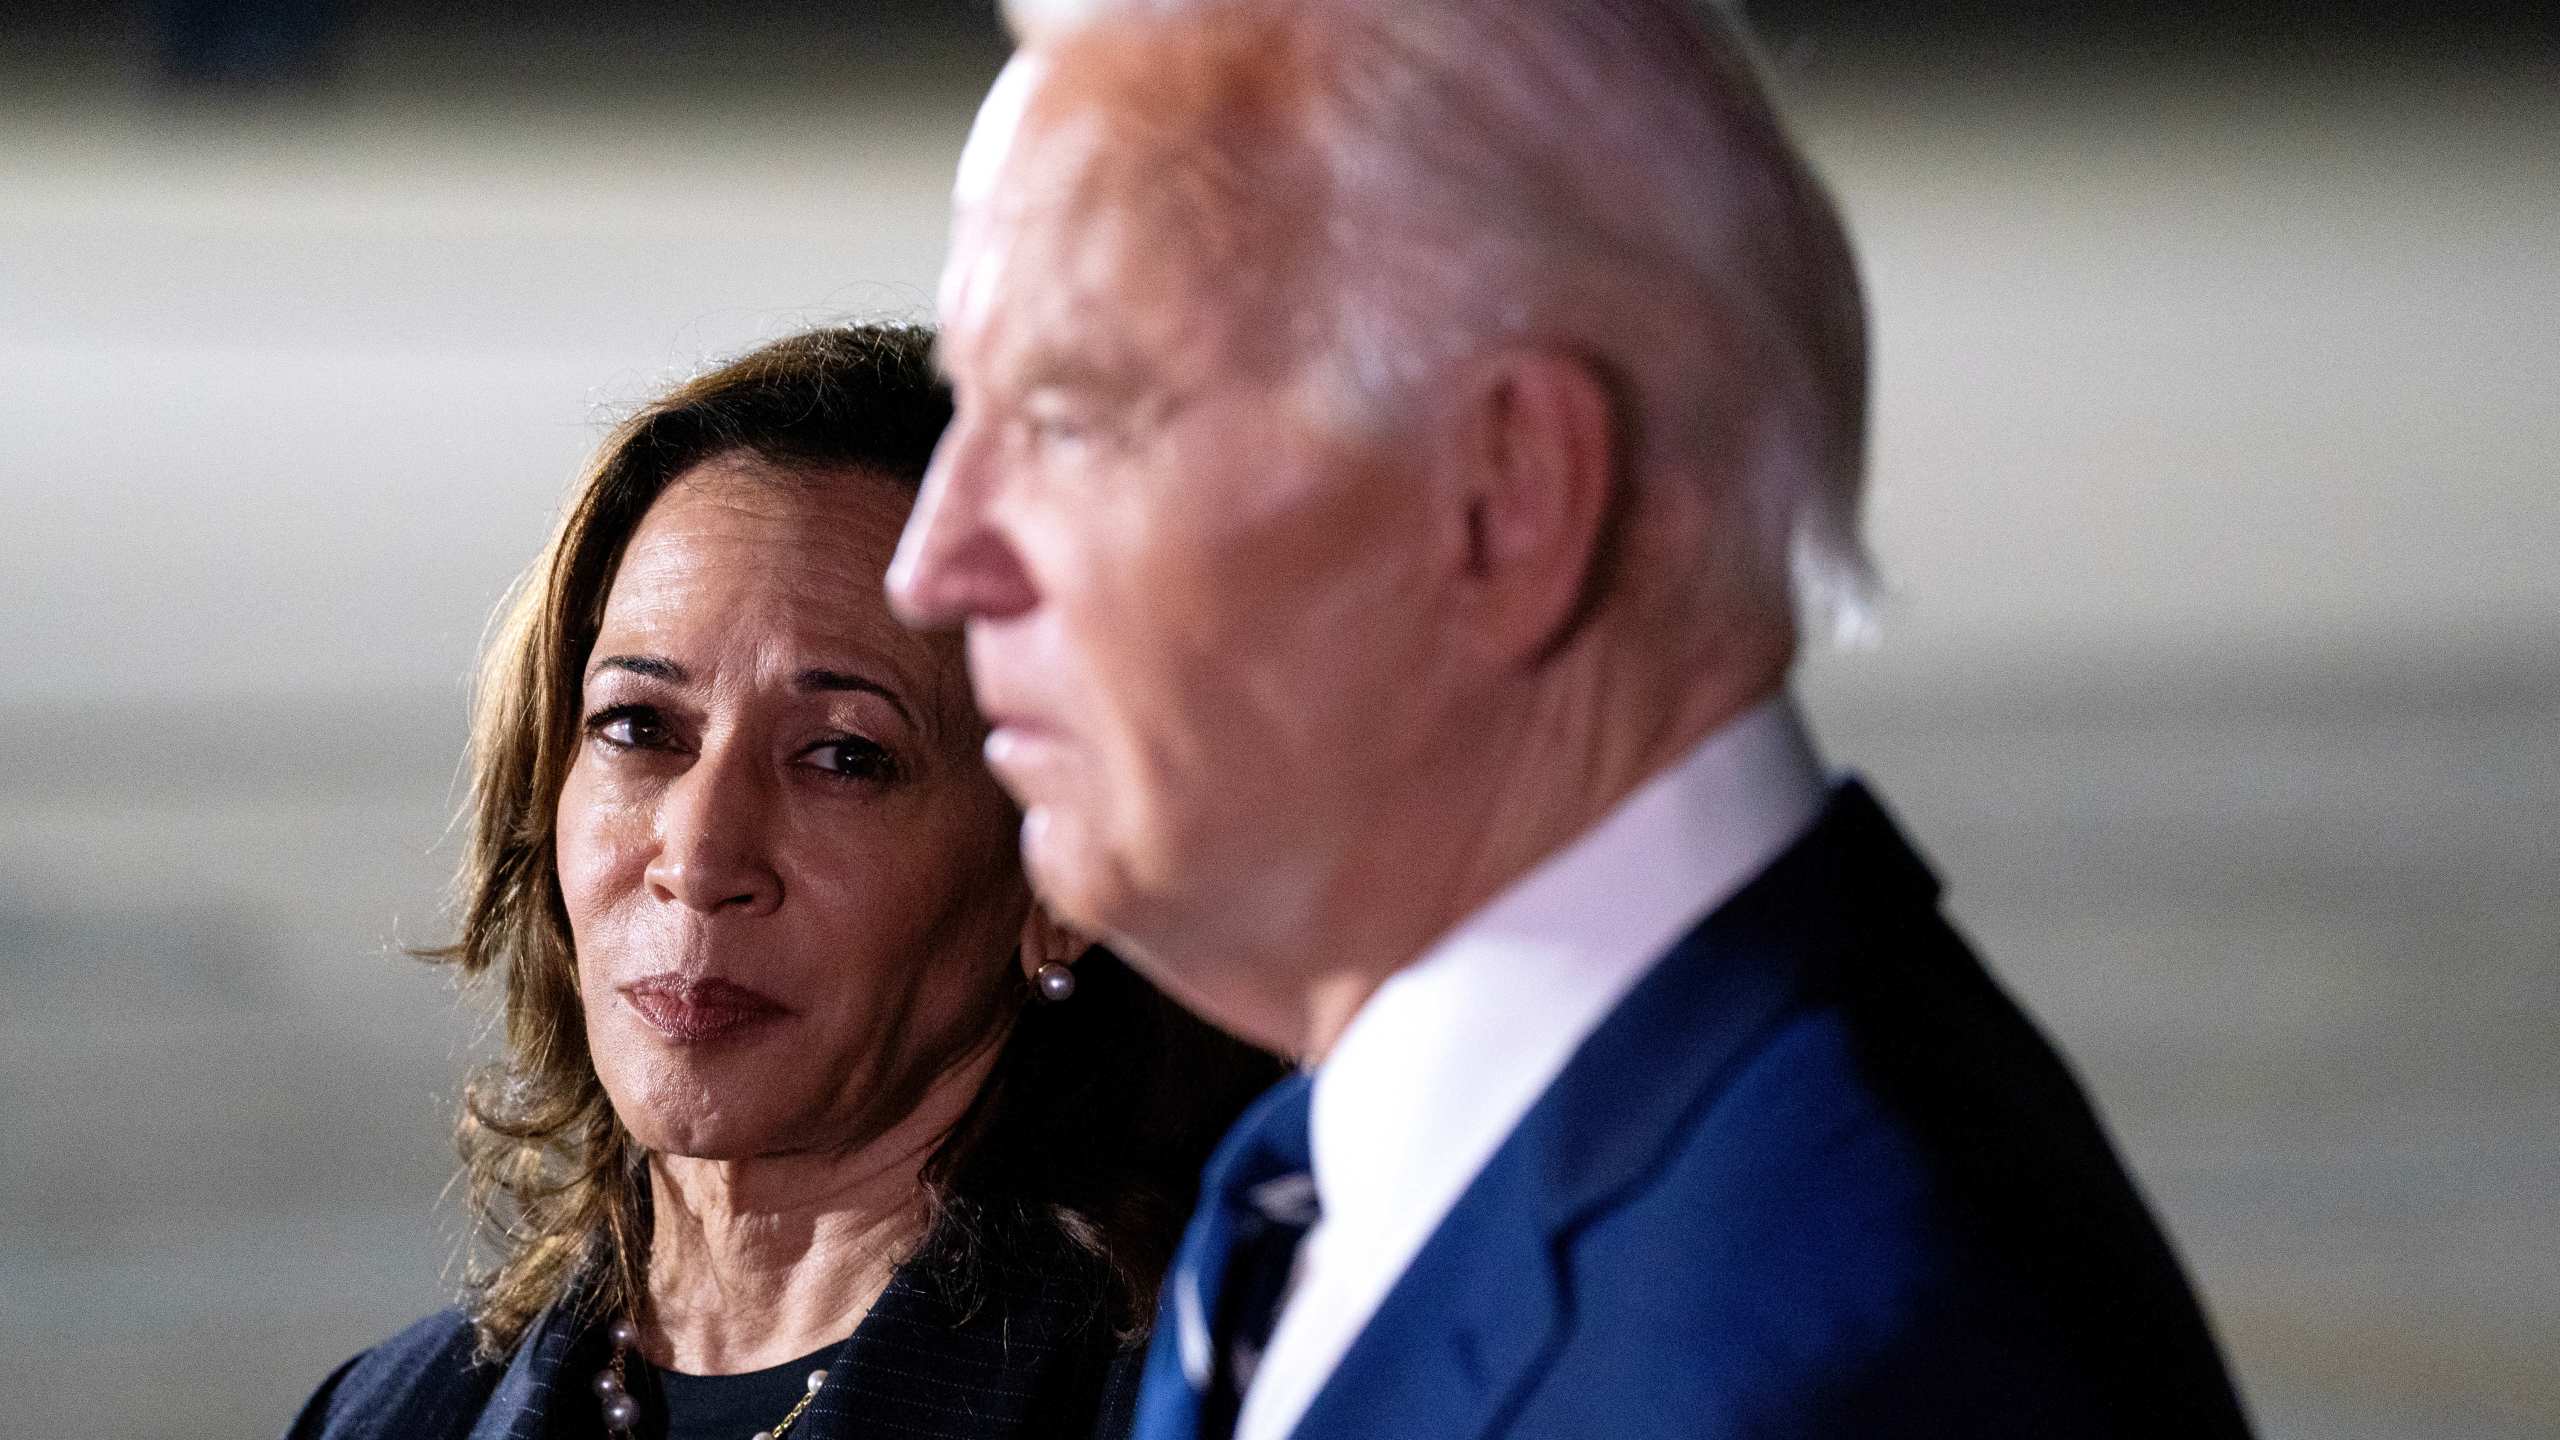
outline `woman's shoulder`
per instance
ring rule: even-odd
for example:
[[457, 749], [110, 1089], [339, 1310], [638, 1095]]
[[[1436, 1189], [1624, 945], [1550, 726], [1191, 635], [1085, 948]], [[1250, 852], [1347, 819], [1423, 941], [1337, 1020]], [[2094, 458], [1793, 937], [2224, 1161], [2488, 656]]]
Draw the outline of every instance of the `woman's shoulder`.
[[504, 1368], [476, 1354], [477, 1338], [468, 1314], [457, 1307], [435, 1312], [340, 1365], [312, 1394], [289, 1430], [287, 1440], [368, 1440], [377, 1436], [424, 1437], [465, 1433], [488, 1399]]

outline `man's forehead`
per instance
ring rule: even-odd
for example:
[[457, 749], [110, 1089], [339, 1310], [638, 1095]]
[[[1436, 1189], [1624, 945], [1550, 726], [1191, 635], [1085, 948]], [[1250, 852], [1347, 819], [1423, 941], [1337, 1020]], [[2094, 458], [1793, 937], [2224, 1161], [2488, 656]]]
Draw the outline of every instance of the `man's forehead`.
[[[1321, 224], [1311, 187], [1272, 182], [1279, 143], [1266, 106], [1217, 83], [1142, 86], [1147, 52], [1112, 49], [1087, 36], [1061, 48], [1024, 51], [1010, 63], [983, 107], [955, 184], [955, 228], [941, 298], [945, 367], [992, 379], [997, 370], [1097, 369], [1120, 375], [1235, 355], [1280, 332], [1272, 308]], [[1265, 113], [1241, 140], [1231, 121], [1241, 108]], [[1212, 63], [1176, 48], [1163, 62]], [[1273, 203], [1280, 192], [1294, 197], [1286, 210]]]
[[1019, 137], [1034, 95], [1049, 67], [1041, 52], [1025, 50], [1017, 52], [1007, 63], [982, 102], [965, 143], [955, 177], [953, 199], [956, 208], [965, 211], [987, 203], [996, 188]]
[[1215, 264], [1152, 207], [1105, 193], [1087, 196], [1093, 203], [1012, 208], [958, 233], [942, 289], [943, 338], [937, 356], [946, 371], [997, 384], [1093, 382], [1206, 361], [1254, 327], [1268, 286], [1242, 282], [1244, 267]]
[[1054, 68], [1043, 53], [1025, 50], [1010, 61], [985, 100], [962, 155], [954, 187], [954, 237], [941, 295], [945, 358], [974, 348], [997, 306], [1016, 309], [1034, 296], [1014, 294], [1025, 285], [1043, 293], [1089, 281], [1108, 239], [1109, 206], [1099, 203], [1102, 177], [1093, 173], [1102, 151], [1103, 119], [1053, 97]]
[[1016, 249], [992, 238], [974, 262], [954, 256], [964, 278], [946, 288], [946, 320], [936, 358], [944, 372], [966, 390], [997, 400], [1051, 387], [1132, 401], [1179, 387], [1178, 382], [1249, 358], [1252, 311], [1154, 251], [1096, 244], [1088, 234], [1079, 248], [1089, 253], [1116, 251], [1120, 262], [1080, 265], [1027, 246]]
[[1270, 184], [1307, 181], [1311, 157], [1299, 138], [1314, 69], [1299, 54], [1305, 47], [1263, 26], [1213, 18], [1250, 12], [1222, 7], [1196, 18], [1122, 17], [1096, 22], [1016, 53], [983, 101], [955, 179], [954, 204], [963, 212], [1078, 201], [1082, 192], [1115, 190], [1132, 199], [1142, 197], [1153, 180], [1177, 197], [1186, 188], [1240, 212], [1267, 195]]
[[1144, 200], [1148, 173], [1180, 162], [1185, 152], [1197, 148], [1194, 135], [1150, 112], [1143, 97], [1077, 66], [1072, 55], [1062, 60], [1026, 50], [1009, 63], [984, 102], [964, 150], [954, 184], [954, 207], [963, 233], [973, 226], [1018, 226], [1034, 220], [1073, 225]]

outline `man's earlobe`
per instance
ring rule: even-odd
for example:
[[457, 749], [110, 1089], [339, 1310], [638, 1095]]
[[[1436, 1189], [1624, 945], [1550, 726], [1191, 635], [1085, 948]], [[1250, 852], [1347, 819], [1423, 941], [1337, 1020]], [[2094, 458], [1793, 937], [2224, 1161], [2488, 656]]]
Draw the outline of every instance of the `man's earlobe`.
[[1485, 636], [1501, 650], [1517, 656], [1535, 656], [1557, 643], [1578, 619], [1600, 560], [1624, 465], [1618, 398], [1601, 366], [1587, 356], [1554, 347], [1520, 346], [1490, 358], [1470, 423], [1473, 485], [1467, 517], [1468, 573], [1477, 590]]

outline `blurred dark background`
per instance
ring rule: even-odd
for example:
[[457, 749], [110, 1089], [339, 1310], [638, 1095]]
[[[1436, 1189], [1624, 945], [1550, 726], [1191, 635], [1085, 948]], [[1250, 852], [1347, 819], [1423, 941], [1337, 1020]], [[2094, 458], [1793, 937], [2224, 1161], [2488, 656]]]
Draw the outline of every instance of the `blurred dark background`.
[[[1955, 909], [2079, 1062], [2200, 1280], [2267, 1435], [2285, 1440], [2560, 1436], [2560, 634], [2560, 50], [2552, 5], [1768, 3], [1751, 7], [1808, 145], [1850, 212], [1871, 286], [1879, 349], [1873, 532], [1897, 594], [1878, 648], [1816, 657], [1806, 692], [1830, 754], [1875, 776], [1947, 871]], [[489, 609], [540, 543], [575, 464], [618, 410], [706, 360], [820, 319], [929, 315], [952, 159], [1005, 43], [988, 3], [173, 3], [17, 5], [0, 12], [0, 1062], [0, 1435], [267, 1436], [330, 1365], [450, 1295], [459, 1230], [444, 1129], [482, 1014], [401, 949], [441, 939], [467, 675]]]

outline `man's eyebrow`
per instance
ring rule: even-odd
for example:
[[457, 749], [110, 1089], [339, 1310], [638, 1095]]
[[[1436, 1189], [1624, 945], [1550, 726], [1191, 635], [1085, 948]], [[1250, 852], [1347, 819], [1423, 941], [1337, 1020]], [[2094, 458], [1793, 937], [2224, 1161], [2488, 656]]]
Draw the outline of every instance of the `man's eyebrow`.
[[594, 661], [587, 671], [589, 678], [607, 669], [618, 669], [675, 684], [685, 683], [689, 674], [682, 665], [663, 657], [644, 655], [612, 655]]
[[904, 700], [885, 685], [861, 675], [819, 668], [803, 669], [795, 678], [797, 686], [804, 691], [825, 692], [859, 692], [873, 694], [887, 702], [911, 725], [916, 723], [914, 715]]
[[1141, 367], [1118, 365], [1086, 356], [1050, 351], [1028, 356], [1017, 377], [1017, 383], [1024, 392], [1041, 389], [1062, 389], [1109, 397], [1131, 394], [1142, 390], [1152, 377]]
[[993, 349], [985, 376], [1000, 391], [1018, 400], [1041, 390], [1066, 391], [1110, 403], [1130, 403], [1164, 382], [1160, 369], [1146, 357], [1108, 346], [1086, 347], [1058, 344], [1043, 338]]

